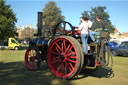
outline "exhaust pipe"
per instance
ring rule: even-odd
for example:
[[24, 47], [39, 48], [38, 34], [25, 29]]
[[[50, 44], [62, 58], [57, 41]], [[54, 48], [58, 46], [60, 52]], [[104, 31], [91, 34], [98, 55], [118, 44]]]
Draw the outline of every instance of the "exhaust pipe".
[[34, 34], [34, 36], [36, 36], [41, 37], [42, 35], [42, 31], [41, 33], [42, 29], [42, 16], [43, 18], [42, 14], [43, 16], [43, 12], [38, 12], [37, 18], [38, 16], [37, 25], [37, 34]]
[[43, 13], [44, 12], [38, 12], [38, 36], [41, 37], [42, 33], [41, 34], [42, 28], [42, 19], [43, 15], [42, 17]]

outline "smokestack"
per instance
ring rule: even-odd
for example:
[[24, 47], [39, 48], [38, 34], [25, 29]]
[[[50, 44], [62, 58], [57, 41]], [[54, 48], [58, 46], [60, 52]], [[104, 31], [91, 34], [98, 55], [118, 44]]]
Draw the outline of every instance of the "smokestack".
[[42, 33], [41, 34], [42, 26], [42, 19], [43, 15], [42, 17], [43, 13], [44, 12], [38, 12], [38, 36], [41, 37]]

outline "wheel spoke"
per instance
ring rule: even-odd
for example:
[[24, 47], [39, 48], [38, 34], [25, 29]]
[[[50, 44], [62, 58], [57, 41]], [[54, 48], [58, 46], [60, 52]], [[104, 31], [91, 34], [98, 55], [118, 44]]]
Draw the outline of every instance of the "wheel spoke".
[[76, 60], [76, 56], [70, 56], [67, 58], [75, 58]]
[[31, 56], [33, 56], [33, 50], [31, 50]]
[[32, 56], [34, 56], [34, 50], [32, 50]]
[[31, 54], [31, 49], [29, 52], [29, 56], [33, 56]]
[[69, 64], [71, 67], [73, 71], [73, 66], [70, 61]]
[[58, 73], [63, 63], [61, 63], [61, 64], [58, 68], [56, 72], [57, 73]]
[[32, 55], [32, 58], [31, 56], [33, 62], [35, 59]]
[[35, 62], [33, 60], [32, 62], [32, 67], [35, 68], [36, 66]]
[[31, 50], [31, 54], [33, 57], [33, 50]]
[[72, 53], [68, 53], [67, 56], [67, 57], [72, 55], [76, 53], [77, 52], [70, 52]]
[[32, 61], [30, 59], [29, 64], [32, 65]]
[[59, 50], [56, 46], [56, 50], [59, 54], [61, 52]]
[[71, 46], [67, 54], [70, 53], [71, 49], [72, 51], [73, 46]]
[[36, 53], [33, 53], [33, 56], [36, 56]]
[[60, 65], [61, 61], [61, 60], [57, 62], [59, 63], [55, 65], [58, 67]]
[[64, 51], [66, 51], [66, 44], [65, 40], [63, 41], [64, 45]]
[[64, 45], [63, 41], [61, 45], [62, 52], [64, 52], [64, 50], [63, 47], [64, 49], [63, 43]]
[[65, 51], [66, 54], [70, 46], [70, 44], [69, 44]]
[[58, 59], [53, 61], [50, 63], [55, 64], [56, 62], [60, 62], [62, 60]]
[[68, 57], [67, 60], [73, 63], [75, 63], [77, 62], [70, 59]]
[[60, 46], [56, 43], [56, 45], [59, 49], [62, 53], [62, 50]]
[[30, 57], [28, 60], [28, 63], [32, 62], [31, 61]]
[[36, 56], [37, 54], [37, 53], [34, 49], [33, 56]]
[[65, 63], [66, 65], [70, 71], [72, 71], [68, 63], [66, 61]]
[[31, 56], [28, 55], [28, 59], [30, 60]]
[[66, 25], [65, 21], [63, 24], [64, 24], [64, 31], [66, 27]]

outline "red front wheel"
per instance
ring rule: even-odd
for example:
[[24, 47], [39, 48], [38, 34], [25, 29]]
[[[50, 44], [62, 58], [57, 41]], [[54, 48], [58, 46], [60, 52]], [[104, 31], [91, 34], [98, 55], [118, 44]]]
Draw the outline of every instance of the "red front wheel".
[[37, 70], [39, 67], [41, 62], [40, 57], [39, 51], [35, 48], [34, 47], [32, 48], [28, 48], [25, 54], [25, 61], [26, 67], [30, 70]]
[[81, 57], [83, 57], [81, 53], [80, 47], [81, 46], [77, 44], [79, 44], [78, 41], [71, 37], [64, 36], [60, 36], [60, 37], [55, 38], [51, 43], [48, 50], [48, 56], [47, 61], [48, 59], [48, 65], [50, 69], [53, 73], [55, 75], [60, 78], [63, 78], [68, 79], [72, 78], [80, 72], [80, 71], [83, 66], [81, 66], [82, 64], [80, 63], [84, 60], [82, 60], [83, 58]]

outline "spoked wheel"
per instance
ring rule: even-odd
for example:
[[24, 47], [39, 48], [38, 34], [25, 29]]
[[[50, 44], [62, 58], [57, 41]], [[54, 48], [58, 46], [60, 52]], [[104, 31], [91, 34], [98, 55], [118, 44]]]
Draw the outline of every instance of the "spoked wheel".
[[[72, 35], [73, 37], [74, 32], [74, 28], [70, 23], [65, 21], [62, 21], [58, 23], [55, 27], [53, 31], [53, 36], [59, 36], [68, 35]], [[69, 32], [69, 30], [70, 30], [70, 31]]]
[[34, 47], [32, 48], [28, 48], [25, 54], [25, 61], [26, 67], [30, 70], [38, 70], [39, 67], [41, 62], [39, 51], [35, 48]]
[[105, 40], [105, 39], [101, 41], [101, 46], [100, 50], [99, 59], [100, 65], [104, 68], [112, 68], [113, 62], [112, 54], [109, 47], [107, 40]]
[[55, 38], [51, 43], [48, 50], [48, 56], [47, 61], [48, 59], [48, 65], [53, 74], [60, 78], [63, 78], [68, 79], [72, 78], [79, 73], [83, 66], [83, 62], [84, 62], [83, 60], [84, 56], [83, 56], [80, 48], [81, 48], [78, 42], [78, 41], [71, 37], [67, 36], [62, 36]]

